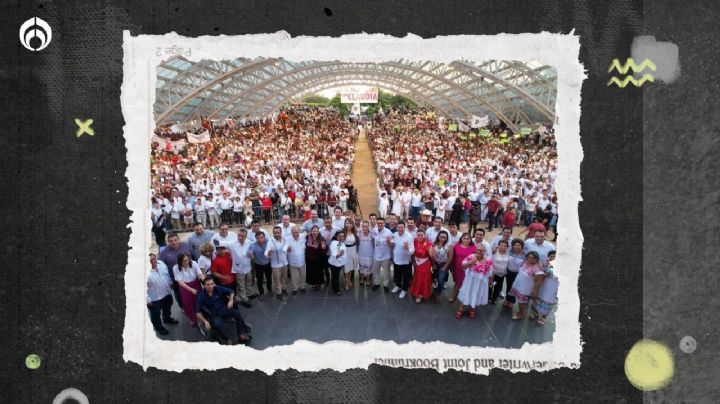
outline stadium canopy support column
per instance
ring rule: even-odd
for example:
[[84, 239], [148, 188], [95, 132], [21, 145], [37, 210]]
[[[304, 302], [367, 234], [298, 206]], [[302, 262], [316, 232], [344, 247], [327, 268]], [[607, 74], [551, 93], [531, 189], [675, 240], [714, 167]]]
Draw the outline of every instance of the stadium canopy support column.
[[376, 185], [377, 177], [371, 154], [366, 136], [365, 128], [361, 128], [358, 139], [355, 145], [355, 159], [351, 176], [352, 182], [357, 190], [358, 196], [358, 200], [364, 219], [371, 213], [376, 212], [377, 208], [376, 203], [377, 198]]

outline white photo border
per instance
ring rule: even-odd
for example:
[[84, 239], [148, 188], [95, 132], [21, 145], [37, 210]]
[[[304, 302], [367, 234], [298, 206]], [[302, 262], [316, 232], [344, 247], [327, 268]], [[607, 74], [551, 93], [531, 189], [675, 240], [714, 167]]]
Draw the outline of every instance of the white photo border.
[[[536, 33], [483, 36], [468, 35], [442, 36], [426, 39], [410, 34], [403, 38], [379, 34], [355, 34], [338, 37], [291, 37], [286, 31], [259, 35], [186, 37], [176, 34], [131, 36], [128, 30], [123, 32], [124, 74], [121, 98], [128, 166], [126, 172], [129, 190], [127, 206], [131, 213], [128, 259], [125, 275], [126, 311], [123, 339], [123, 359], [147, 367], [172, 371], [232, 368], [243, 370], [260, 370], [268, 374], [290, 368], [300, 371], [366, 369], [373, 363], [391, 366], [436, 368], [439, 372], [454, 369], [486, 375], [493, 368], [524, 372], [564, 367], [579, 368], [582, 343], [580, 334], [578, 285], [583, 239], [578, 217], [578, 203], [581, 199], [580, 166], [583, 156], [579, 133], [581, 86], [586, 76], [579, 58], [579, 36], [568, 34]], [[559, 303], [555, 316], [556, 327], [552, 341], [540, 344], [525, 343], [520, 349], [485, 347], [466, 347], [437, 341], [424, 343], [415, 341], [403, 344], [387, 341], [371, 340], [361, 343], [331, 341], [321, 344], [305, 340], [259, 350], [243, 345], [225, 346], [209, 342], [160, 341], [153, 331], [145, 304], [148, 257], [151, 241], [149, 200], [150, 196], [150, 140], [154, 126], [153, 107], [156, 95], [156, 66], [173, 56], [156, 50], [171, 46], [188, 51], [187, 60], [279, 57], [294, 61], [321, 60], [340, 60], [348, 62], [380, 62], [402, 58], [406, 60], [427, 60], [448, 63], [459, 59], [537, 61], [557, 68], [557, 83], [555, 135], [558, 143], [558, 174], [556, 188], [561, 204], [559, 208], [557, 272], [560, 279]], [[212, 361], [199, 360], [199, 354]]]

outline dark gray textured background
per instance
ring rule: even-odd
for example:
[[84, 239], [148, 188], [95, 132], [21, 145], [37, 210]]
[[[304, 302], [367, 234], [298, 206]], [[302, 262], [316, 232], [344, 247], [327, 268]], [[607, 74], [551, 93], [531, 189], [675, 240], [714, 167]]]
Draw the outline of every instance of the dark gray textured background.
[[[0, 353], [2, 402], [47, 403], [64, 388], [77, 387], [94, 403], [125, 402], [196, 402], [202, 390], [208, 400], [255, 402], [545, 402], [639, 402], [644, 396], [627, 382], [623, 369], [625, 355], [635, 341], [646, 336], [668, 344], [676, 355], [676, 377], [671, 385], [644, 398], [670, 402], [710, 402], [717, 398], [717, 382], [711, 381], [718, 353], [714, 318], [699, 315], [712, 312], [711, 289], [717, 282], [715, 252], [697, 246], [717, 242], [717, 193], [713, 175], [717, 170], [717, 70], [714, 58], [718, 50], [713, 2], [686, 8], [689, 2], [645, 5], [638, 1], [439, 2], [321, 1], [184, 2], [162, 1], [43, 2], [15, 0], [1, 3], [0, 108], [4, 146], [0, 151], [4, 193], [0, 192], [5, 232], [5, 280], [0, 287]], [[174, 31], [187, 36], [287, 31], [293, 35], [331, 35], [364, 32], [404, 36], [408, 31], [421, 36], [539, 32], [575, 33], [581, 37], [581, 60], [589, 75], [582, 88], [581, 136], [585, 155], [581, 175], [584, 201], [578, 206], [585, 243], [580, 281], [582, 337], [585, 344], [581, 369], [523, 374], [495, 371], [488, 377], [457, 373], [371, 367], [369, 371], [302, 373], [291, 370], [268, 376], [260, 372], [219, 371], [179, 373], [142, 369], [121, 359], [125, 301], [123, 279], [129, 238], [125, 155], [120, 98], [123, 28], [137, 34], [161, 34]], [[676, 84], [646, 83], [645, 89], [606, 87], [611, 58], [628, 58], [633, 36], [646, 33], [679, 44], [683, 72]], [[53, 42], [44, 51], [32, 53], [20, 46], [17, 35], [20, 23], [33, 16], [44, 18], [53, 28]], [[76, 138], [73, 118], [94, 118], [95, 137]], [[695, 337], [700, 345], [694, 354], [682, 354], [676, 346], [683, 334]], [[39, 370], [27, 370], [23, 359], [34, 352], [44, 360]], [[685, 279], [687, 270], [698, 276]]]

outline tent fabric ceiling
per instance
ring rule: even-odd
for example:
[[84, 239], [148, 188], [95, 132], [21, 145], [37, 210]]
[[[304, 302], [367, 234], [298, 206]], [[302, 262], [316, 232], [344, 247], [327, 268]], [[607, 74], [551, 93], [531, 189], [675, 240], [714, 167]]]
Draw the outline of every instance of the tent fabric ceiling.
[[554, 122], [557, 80], [555, 68], [535, 62], [525, 63], [514, 61], [489, 61], [479, 64], [461, 59], [447, 64], [439, 62], [398, 60], [379, 63], [351, 63], [336, 61], [315, 61], [293, 62], [278, 58], [265, 58], [191, 62], [179, 56], [163, 62], [157, 69], [156, 98], [154, 109], [157, 124], [196, 119], [199, 114], [214, 120], [232, 116], [267, 116], [284, 104], [321, 90], [351, 85], [364, 85], [375, 86], [407, 97], [422, 105], [434, 106], [441, 115], [451, 118], [464, 118], [470, 115], [485, 115], [502, 120], [511, 128], [516, 129], [523, 124]]

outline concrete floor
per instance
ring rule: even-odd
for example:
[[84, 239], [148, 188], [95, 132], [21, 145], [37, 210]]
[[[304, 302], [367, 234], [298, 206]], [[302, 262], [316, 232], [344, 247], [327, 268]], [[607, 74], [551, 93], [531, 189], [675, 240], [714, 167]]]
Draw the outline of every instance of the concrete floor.
[[[260, 350], [273, 346], [290, 344], [299, 339], [321, 343], [334, 340], [362, 342], [372, 339], [392, 341], [399, 343], [440, 341], [466, 346], [520, 348], [524, 342], [539, 343], [550, 341], [555, 328], [554, 317], [550, 316], [545, 326], [541, 327], [528, 320], [512, 321], [510, 309], [502, 307], [502, 299], [495, 305], [478, 307], [476, 319], [471, 320], [466, 316], [459, 320], [453, 318], [457, 303], [449, 304], [446, 297], [452, 292], [452, 283], [449, 284], [440, 303], [428, 302], [417, 304], [408, 296], [401, 301], [396, 294], [382, 292], [382, 288], [374, 292], [369, 288], [359, 287], [356, 282], [354, 288], [338, 297], [326, 288], [319, 291], [308, 290], [305, 294], [291, 295], [281, 301], [276, 298], [267, 298], [262, 302], [252, 299], [253, 308], [239, 307], [245, 320], [253, 326], [251, 346]], [[180, 320], [180, 324], [168, 326], [170, 334], [160, 338], [169, 340], [202, 341], [202, 336], [196, 328], [192, 328], [174, 301], [173, 308], [173, 317]], [[228, 331], [234, 336], [232, 324], [226, 324]]]

